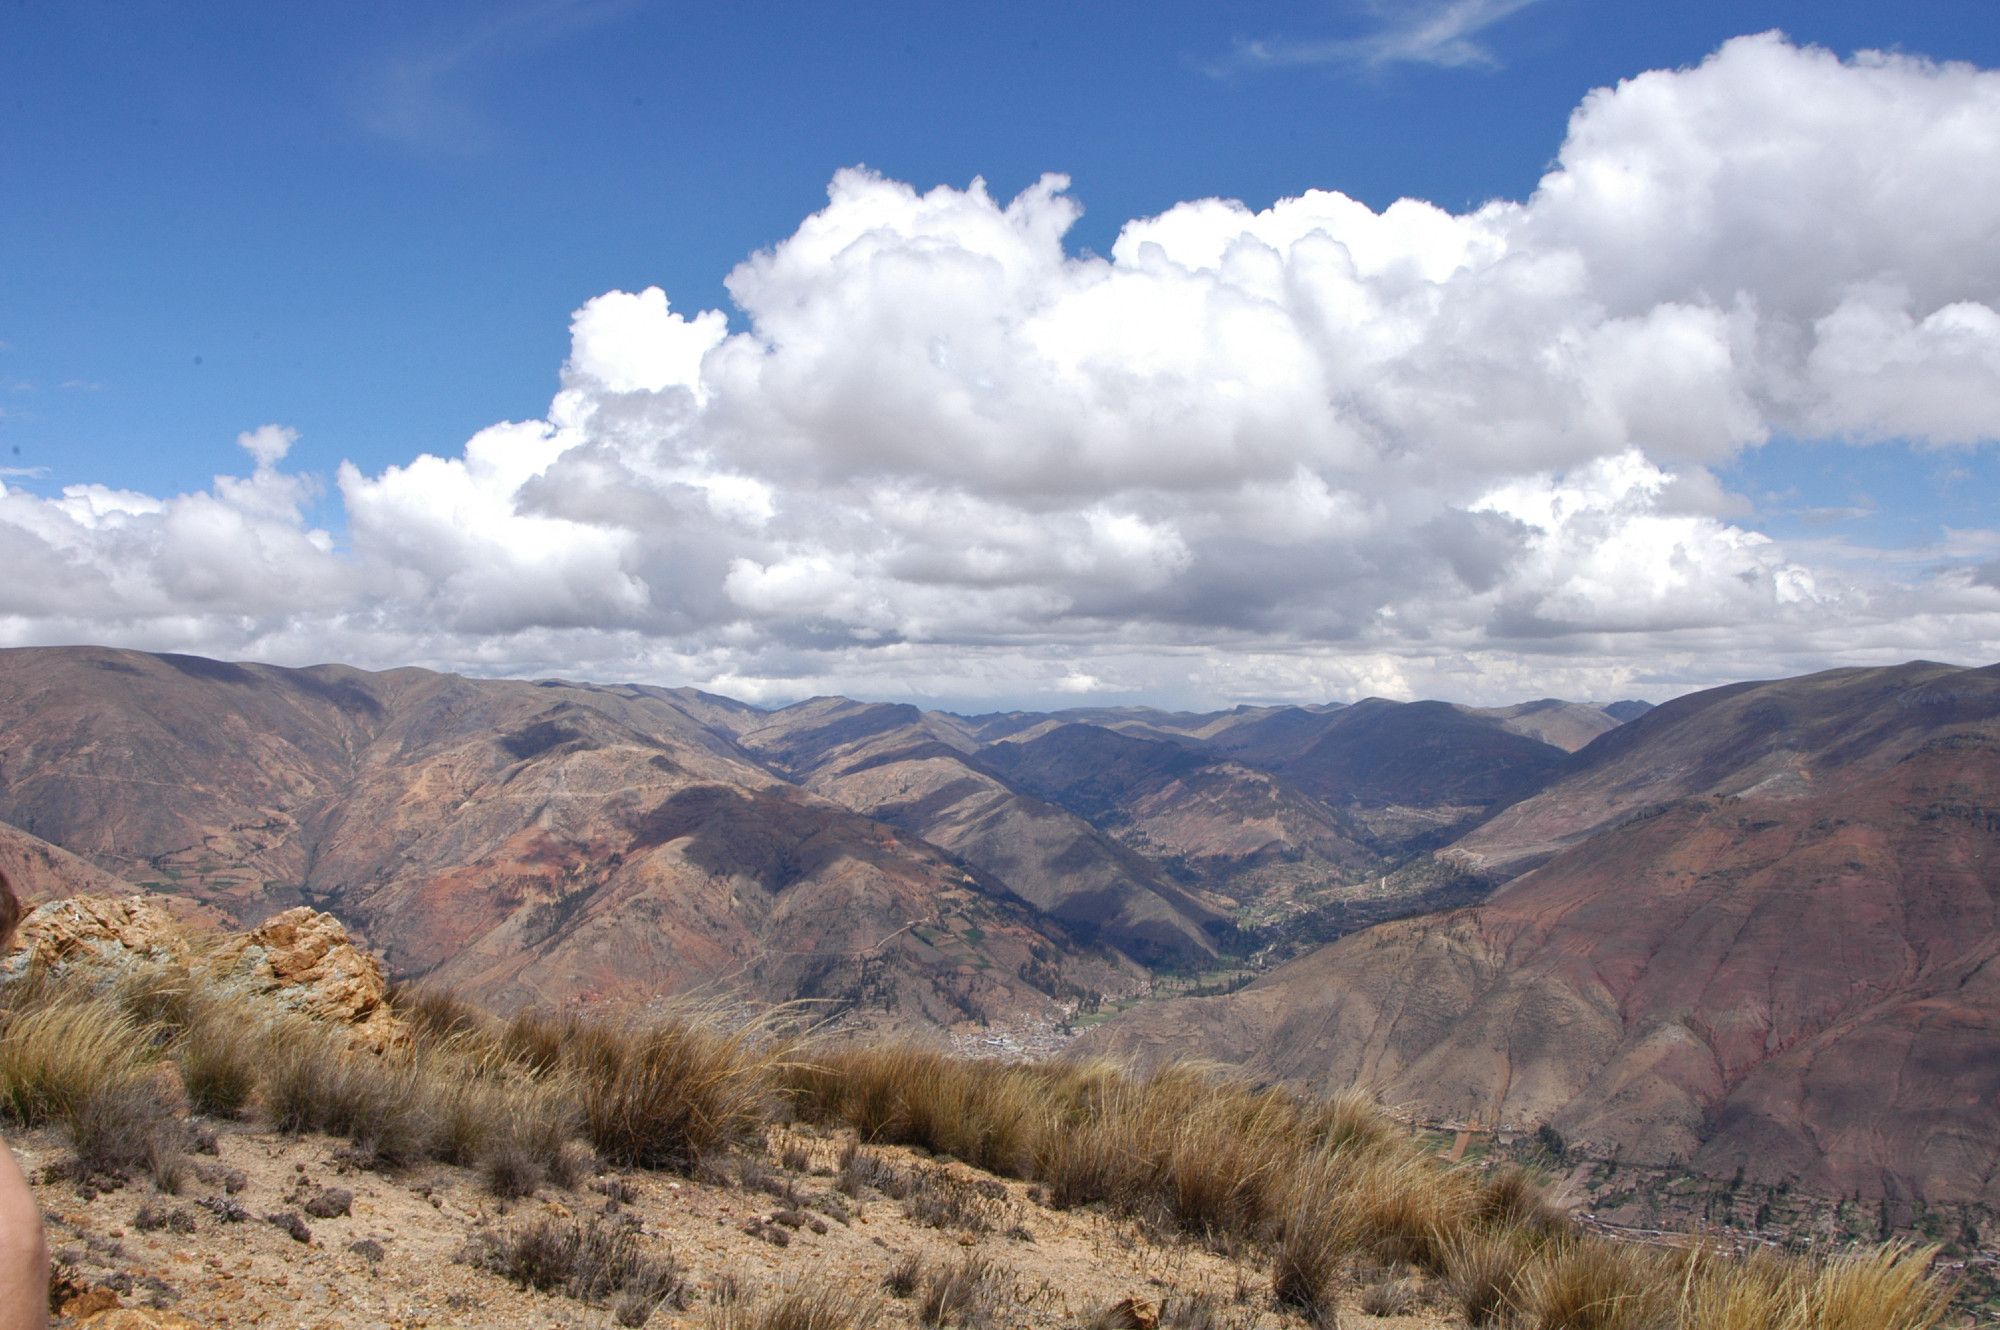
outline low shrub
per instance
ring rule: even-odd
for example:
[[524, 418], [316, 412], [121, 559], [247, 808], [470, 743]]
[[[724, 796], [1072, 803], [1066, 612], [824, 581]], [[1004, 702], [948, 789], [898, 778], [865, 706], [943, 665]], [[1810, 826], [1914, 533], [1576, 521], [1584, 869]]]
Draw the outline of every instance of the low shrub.
[[633, 1228], [620, 1221], [594, 1218], [568, 1222], [546, 1217], [506, 1234], [483, 1234], [473, 1251], [476, 1262], [526, 1288], [558, 1293], [586, 1303], [617, 1299], [623, 1309], [643, 1306], [647, 1314], [666, 1303], [682, 1304], [687, 1284], [678, 1261], [647, 1253]]
[[1407, 1278], [1380, 1281], [1363, 1289], [1360, 1301], [1361, 1309], [1368, 1315], [1379, 1317], [1404, 1316], [1415, 1312], [1421, 1303], [1420, 1282]]

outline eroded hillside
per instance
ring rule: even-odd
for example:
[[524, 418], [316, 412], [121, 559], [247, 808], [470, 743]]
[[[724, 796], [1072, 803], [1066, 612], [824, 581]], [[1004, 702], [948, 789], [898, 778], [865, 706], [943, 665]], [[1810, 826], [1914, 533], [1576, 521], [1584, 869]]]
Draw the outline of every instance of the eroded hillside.
[[1317, 1087], [1361, 1083], [1423, 1117], [1529, 1131], [1543, 1124], [1599, 1155], [1797, 1186], [1821, 1195], [1995, 1205], [2000, 1194], [2000, 992], [1993, 980], [2000, 896], [2000, 670], [1918, 665], [1722, 689], [1668, 703], [1584, 750], [1572, 775], [1502, 814], [1453, 848], [1493, 866], [1541, 861], [1475, 908], [1381, 925], [1290, 963], [1236, 994], [1134, 1012], [1090, 1036], [1091, 1047], [1180, 1056], [1192, 1051]]

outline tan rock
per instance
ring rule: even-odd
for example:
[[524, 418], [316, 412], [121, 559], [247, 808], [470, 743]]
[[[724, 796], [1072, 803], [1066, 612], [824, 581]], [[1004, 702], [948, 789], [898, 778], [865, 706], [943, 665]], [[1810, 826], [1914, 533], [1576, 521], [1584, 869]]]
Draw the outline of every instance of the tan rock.
[[270, 918], [251, 931], [228, 938], [211, 958], [212, 972], [224, 982], [267, 996], [305, 1015], [349, 1026], [360, 1045], [379, 1050], [404, 1041], [408, 1032], [387, 1004], [388, 985], [378, 960], [354, 944], [343, 925], [332, 915], [298, 906]]
[[200, 1324], [176, 1313], [151, 1309], [131, 1308], [117, 1308], [97, 1312], [78, 1322], [79, 1330], [205, 1330]]
[[143, 896], [115, 897], [79, 896], [45, 903], [33, 909], [21, 923], [16, 949], [6, 957], [6, 973], [11, 976], [36, 965], [125, 963], [134, 960], [185, 965], [191, 952], [185, 933], [168, 912]]
[[1158, 1330], [1159, 1312], [1157, 1304], [1142, 1296], [1133, 1293], [1113, 1304], [1096, 1318], [1096, 1324], [1106, 1330]]
[[116, 1290], [99, 1285], [63, 1300], [59, 1308], [59, 1314], [65, 1317], [76, 1318], [89, 1317], [106, 1310], [118, 1308], [122, 1302]]

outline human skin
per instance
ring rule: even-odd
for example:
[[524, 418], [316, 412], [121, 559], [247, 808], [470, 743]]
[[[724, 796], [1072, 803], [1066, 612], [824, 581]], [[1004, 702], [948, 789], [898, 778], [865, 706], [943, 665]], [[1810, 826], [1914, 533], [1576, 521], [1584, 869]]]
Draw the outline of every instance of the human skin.
[[[11, 1151], [0, 1146], [0, 1330], [46, 1330], [49, 1262], [41, 1216], [30, 1187]], [[9, 943], [21, 908], [4, 874], [0, 874], [0, 953]]]
[[10, 1150], [0, 1147], [0, 1330], [44, 1330], [47, 1325], [48, 1257], [40, 1214], [29, 1186]]

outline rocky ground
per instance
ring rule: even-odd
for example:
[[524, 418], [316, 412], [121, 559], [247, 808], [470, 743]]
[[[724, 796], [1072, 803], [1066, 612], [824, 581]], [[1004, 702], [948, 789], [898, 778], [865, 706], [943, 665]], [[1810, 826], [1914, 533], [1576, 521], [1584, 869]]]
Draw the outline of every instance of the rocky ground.
[[[769, 1152], [692, 1179], [656, 1173], [598, 1173], [522, 1201], [499, 1201], [467, 1170], [434, 1165], [381, 1173], [351, 1166], [343, 1142], [225, 1125], [216, 1130], [216, 1154], [197, 1158], [177, 1196], [161, 1194], [149, 1183], [79, 1183], [69, 1176], [67, 1147], [56, 1132], [27, 1133], [11, 1140], [41, 1198], [58, 1271], [59, 1324], [110, 1330], [240, 1326], [414, 1330], [425, 1327], [606, 1327], [619, 1324], [611, 1307], [523, 1289], [478, 1262], [482, 1234], [504, 1235], [546, 1217], [565, 1223], [593, 1218], [634, 1226], [645, 1251], [679, 1262], [687, 1282], [683, 1297], [656, 1310], [647, 1325], [711, 1324], [731, 1301], [794, 1284], [837, 1284], [884, 1302], [888, 1325], [919, 1325], [923, 1286], [899, 1299], [884, 1282], [914, 1257], [924, 1272], [989, 1261], [988, 1300], [950, 1318], [970, 1330], [1085, 1326], [1121, 1300], [1132, 1300], [1123, 1323], [1136, 1330], [1156, 1315], [1169, 1330], [1298, 1330], [1302, 1321], [1273, 1307], [1262, 1265], [1121, 1216], [1048, 1208], [1029, 1187], [900, 1148], [871, 1150], [894, 1197], [877, 1185], [839, 1187], [845, 1135], [792, 1129], [774, 1132]], [[1342, 1323], [1420, 1330], [1457, 1324], [1433, 1305], [1381, 1318], [1363, 1313], [1357, 1284], [1342, 1312]]]

